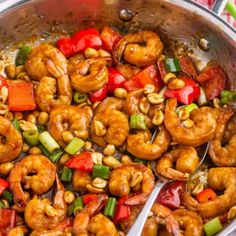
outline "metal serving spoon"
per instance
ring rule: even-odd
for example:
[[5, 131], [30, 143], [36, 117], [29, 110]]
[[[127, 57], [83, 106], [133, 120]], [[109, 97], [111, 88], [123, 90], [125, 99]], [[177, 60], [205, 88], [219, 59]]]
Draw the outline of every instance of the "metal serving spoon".
[[[158, 194], [164, 185], [173, 181], [173, 180], [167, 178], [162, 176], [158, 175], [158, 181], [150, 195], [144, 206], [142, 210], [139, 214], [135, 222], [128, 233], [127, 236], [140, 236], [142, 232], [143, 228], [149, 213], [155, 201]], [[203, 149], [200, 149], [199, 154], [199, 156], [202, 156], [201, 160], [198, 166], [194, 171], [188, 178], [188, 179], [186, 183], [188, 185], [189, 180], [191, 180], [191, 176], [195, 174], [199, 169], [202, 165], [206, 156], [208, 150], [209, 144], [208, 142]], [[151, 141], [152, 142], [155, 136], [156, 130]]]

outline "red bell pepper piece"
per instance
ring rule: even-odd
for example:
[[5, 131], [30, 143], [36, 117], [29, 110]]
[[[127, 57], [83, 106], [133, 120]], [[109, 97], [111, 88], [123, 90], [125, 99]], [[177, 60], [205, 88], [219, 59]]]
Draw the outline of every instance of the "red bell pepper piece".
[[227, 76], [221, 67], [217, 65], [210, 65], [205, 68], [196, 79], [201, 85], [203, 88], [206, 94], [208, 100], [211, 100], [216, 97], [219, 96], [222, 91], [223, 89], [224, 91]]
[[131, 213], [130, 210], [130, 206], [124, 204], [124, 203], [128, 198], [128, 196], [124, 196], [122, 197], [118, 200], [115, 214], [113, 220], [116, 223], [120, 223], [120, 222], [128, 219]]
[[158, 91], [159, 91], [163, 84], [163, 83], [158, 72], [154, 66], [152, 65], [145, 68], [130, 79], [125, 82], [124, 85], [125, 89], [129, 91], [134, 91], [143, 88], [147, 84], [153, 84], [155, 87], [157, 92]]
[[124, 77], [117, 69], [111, 67], [108, 69], [109, 73], [109, 80], [107, 86], [108, 93], [113, 93], [116, 88], [124, 87], [124, 84], [126, 80]]
[[4, 190], [8, 188], [10, 184], [9, 183], [9, 182], [1, 178], [0, 179], [0, 196]]
[[206, 203], [217, 198], [217, 196], [215, 192], [210, 188], [206, 188], [196, 195], [196, 200], [200, 203]]
[[107, 94], [107, 86], [105, 85], [104, 87], [96, 91], [89, 94], [89, 98], [92, 103], [95, 103], [97, 101], [101, 101], [106, 98]]
[[7, 83], [6, 79], [1, 76], [0, 77], [0, 90], [1, 88], [6, 86], [6, 88], [8, 84]]
[[7, 209], [0, 209], [0, 236], [7, 236], [8, 232], [13, 228], [16, 226], [16, 217], [17, 215], [15, 210]]
[[163, 187], [158, 195], [157, 200], [157, 202], [171, 209], [175, 209], [179, 208], [181, 202], [180, 199], [180, 191], [184, 190], [185, 186], [185, 182], [181, 181], [174, 181], [164, 185], [164, 187]]
[[193, 80], [189, 78], [183, 77], [179, 78], [182, 79], [185, 83], [185, 87], [181, 89], [175, 90], [167, 89], [164, 95], [165, 96], [168, 98], [177, 98], [178, 102], [182, 103], [186, 105], [187, 105], [197, 100], [200, 94], [200, 89], [198, 84]]
[[12, 111], [21, 111], [32, 110], [36, 109], [36, 105], [34, 95], [33, 83], [25, 81], [15, 82], [12, 81], [8, 83], [8, 101], [9, 109]]
[[86, 194], [82, 196], [82, 198], [84, 205], [86, 205], [90, 202], [96, 200], [98, 198], [97, 194]]
[[189, 58], [191, 57], [186, 56], [182, 56], [184, 57], [179, 58], [179, 62], [182, 70], [187, 76], [194, 78], [198, 77], [196, 76], [198, 75], [196, 70], [191, 59]]
[[69, 37], [60, 38], [57, 42], [57, 46], [62, 53], [67, 57], [73, 56], [75, 54], [79, 52], [83, 52], [86, 48], [90, 47], [96, 49], [102, 47], [102, 41], [100, 37], [99, 32], [94, 28], [90, 28], [88, 29], [82, 30]]
[[92, 157], [90, 152], [83, 152], [83, 153], [73, 156], [72, 159], [69, 160], [64, 164], [69, 168], [75, 169], [86, 172], [91, 173], [93, 168], [93, 162]]
[[159, 72], [162, 80], [164, 81], [164, 78], [167, 73], [164, 62], [162, 59], [161, 61], [157, 61], [157, 65], [158, 69]]
[[100, 36], [102, 40], [103, 46], [104, 49], [110, 52], [111, 52], [114, 47], [117, 43], [122, 37], [119, 33], [110, 27], [109, 26], [105, 26], [102, 31]]

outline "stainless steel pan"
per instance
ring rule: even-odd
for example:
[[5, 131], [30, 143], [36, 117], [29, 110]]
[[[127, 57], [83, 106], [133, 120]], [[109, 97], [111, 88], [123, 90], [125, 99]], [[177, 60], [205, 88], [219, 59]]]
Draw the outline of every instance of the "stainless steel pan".
[[[52, 40], [58, 32], [66, 34], [82, 28], [95, 25], [100, 28], [105, 25], [112, 24], [124, 31], [134, 31], [144, 28], [154, 29], [161, 34], [164, 40], [168, 37], [175, 40], [179, 43], [183, 43], [191, 48], [192, 54], [196, 61], [201, 61], [198, 67], [203, 67], [205, 63], [214, 58], [221, 65], [222, 65], [229, 76], [228, 83], [228, 87], [232, 89], [236, 89], [236, 31], [217, 15], [223, 10], [226, 0], [217, 0], [213, 9], [215, 13], [189, 0], [30, 0], [8, 0], [0, 2], [0, 50], [8, 50], [7, 55], [10, 55], [9, 49], [20, 41], [27, 41], [28, 39]], [[133, 17], [130, 21], [126, 22], [119, 19], [119, 14], [121, 9], [128, 9], [132, 12]], [[233, 231], [236, 226], [236, 219], [222, 231], [219, 235], [236, 235]], [[208, 40], [210, 44], [210, 50], [206, 52], [202, 51], [198, 46], [199, 38], [204, 38]], [[0, 66], [2, 60], [6, 59], [0, 56]]]

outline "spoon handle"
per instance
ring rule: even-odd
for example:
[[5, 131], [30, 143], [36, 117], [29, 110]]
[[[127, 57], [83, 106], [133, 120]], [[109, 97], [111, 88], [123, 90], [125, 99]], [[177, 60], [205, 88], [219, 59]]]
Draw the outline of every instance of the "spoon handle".
[[163, 186], [164, 186], [165, 182], [158, 181], [149, 197], [142, 210], [139, 214], [135, 222], [128, 233], [127, 236], [140, 236], [142, 232], [143, 228], [149, 213], [155, 201], [158, 194]]

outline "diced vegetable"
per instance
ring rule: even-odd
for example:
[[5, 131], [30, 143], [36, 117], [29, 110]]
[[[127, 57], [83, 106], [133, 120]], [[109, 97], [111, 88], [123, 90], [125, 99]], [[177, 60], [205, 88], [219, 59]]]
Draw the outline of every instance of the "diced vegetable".
[[1, 178], [0, 179], [0, 196], [3, 192], [4, 191], [9, 187], [9, 184], [10, 186], [9, 182]]
[[130, 128], [133, 129], [146, 129], [146, 125], [144, 117], [142, 114], [134, 114], [130, 116]]
[[98, 198], [97, 194], [86, 194], [82, 196], [82, 198], [84, 205], [86, 205], [90, 202], [96, 200]]
[[109, 73], [109, 80], [107, 86], [108, 93], [113, 93], [116, 88], [124, 87], [124, 84], [126, 80], [122, 74], [116, 69], [112, 67], [111, 67], [108, 69]]
[[124, 205], [124, 203], [128, 198], [128, 196], [124, 196], [122, 197], [118, 200], [118, 202], [116, 208], [115, 215], [113, 219], [113, 220], [115, 223], [119, 223], [125, 220], [129, 219], [131, 213], [130, 208], [130, 206], [126, 205]]
[[13, 196], [9, 191], [5, 190], [4, 191], [1, 196], [2, 196], [3, 199], [7, 200], [10, 205], [13, 201]]
[[191, 103], [191, 104], [184, 106], [179, 110], [185, 110], [190, 113], [195, 109], [199, 108], [198, 107], [195, 103]]
[[45, 131], [39, 135], [39, 139], [40, 141], [47, 150], [51, 153], [52, 153], [56, 150], [60, 149], [60, 147], [57, 143], [49, 133], [50, 132]]
[[88, 96], [87, 95], [86, 93], [75, 92], [74, 95], [74, 101], [78, 104], [82, 103], [86, 101], [87, 101]]
[[103, 179], [108, 179], [109, 175], [109, 167], [102, 165], [95, 165], [93, 166], [92, 177], [95, 178], [99, 177]]
[[7, 81], [4, 77], [0, 76], [0, 89], [3, 87], [7, 87], [8, 85]]
[[27, 130], [23, 132], [23, 136], [27, 143], [31, 146], [37, 146], [39, 142], [39, 134], [37, 130]]
[[236, 99], [236, 91], [223, 90], [221, 93], [221, 101], [220, 99], [221, 104], [227, 104], [231, 102], [234, 102]]
[[73, 212], [75, 216], [76, 214], [76, 212], [82, 210], [83, 208], [83, 201], [81, 197], [79, 197], [75, 199], [74, 204], [74, 209]]
[[226, 79], [227, 77], [225, 73], [221, 67], [217, 65], [209, 65], [211, 66], [207, 66], [196, 78], [196, 80], [200, 83], [204, 90], [206, 94], [207, 99], [210, 100], [220, 95], [220, 94], [225, 87]]
[[60, 38], [57, 42], [57, 46], [62, 53], [67, 57], [73, 56], [74, 55], [79, 52], [83, 52], [88, 47], [97, 49], [101, 47], [102, 45], [102, 41], [100, 37], [99, 33], [96, 29], [93, 28], [82, 30], [67, 38]]
[[92, 103], [95, 103], [97, 101], [101, 101], [106, 98], [107, 94], [107, 86], [105, 85], [104, 87], [96, 91], [89, 94], [89, 98]]
[[59, 150], [58, 151], [54, 152], [56, 153], [50, 154], [49, 158], [52, 162], [56, 163], [62, 156], [64, 153], [63, 151]]
[[193, 77], [191, 78], [196, 78], [197, 76], [198, 75], [196, 70], [191, 59], [189, 58], [191, 57], [186, 56], [182, 56], [184, 57], [179, 58], [179, 62], [181, 67], [181, 70], [188, 76]]
[[93, 163], [92, 156], [90, 152], [83, 152], [83, 153], [76, 155], [71, 159], [67, 161], [65, 165], [69, 168], [75, 169], [86, 172], [91, 173], [93, 169]]
[[45, 156], [49, 157], [51, 154], [41, 143], [38, 147], [39, 147], [42, 152]]
[[108, 198], [108, 200], [105, 206], [104, 211], [104, 215], [110, 217], [114, 217], [115, 212], [116, 208], [116, 198]]
[[164, 95], [169, 98], [177, 98], [178, 102], [188, 105], [194, 101], [198, 101], [197, 100], [200, 94], [200, 90], [199, 86], [196, 82], [189, 78], [183, 77], [181, 77], [181, 81], [182, 79], [185, 83], [185, 87], [181, 89], [175, 90], [167, 89]]
[[144, 164], [144, 166], [147, 162], [147, 161], [142, 159], [136, 158], [134, 158], [134, 162], [141, 163], [139, 164]]
[[179, 208], [180, 204], [180, 194], [179, 196], [180, 191], [184, 189], [185, 185], [185, 182], [181, 181], [175, 181], [165, 184], [158, 195], [157, 200], [157, 202], [173, 210]]
[[66, 146], [64, 150], [68, 153], [72, 155], [75, 155], [78, 151], [84, 147], [85, 143], [82, 139], [75, 137], [74, 137], [70, 143]]
[[20, 131], [20, 127], [19, 122], [15, 117], [12, 122], [13, 126], [19, 131]]
[[45, 131], [46, 131], [46, 130], [45, 126], [39, 124], [35, 125], [37, 126], [37, 129], [39, 133], [41, 133]]
[[216, 193], [210, 188], [207, 188], [205, 189], [196, 195], [196, 198], [199, 203], [206, 203], [210, 201], [215, 200], [217, 197]]
[[204, 89], [200, 87], [200, 94], [197, 102], [199, 106], [201, 106], [206, 105], [208, 101], [207, 100], [206, 95]]
[[28, 55], [31, 50], [31, 47], [26, 45], [25, 45], [21, 47], [18, 52], [16, 56], [15, 64], [18, 66], [20, 65], [24, 65], [26, 61]]
[[65, 166], [64, 166], [62, 170], [61, 177], [60, 179], [63, 181], [67, 182], [71, 182], [72, 177], [72, 173], [73, 174], [71, 169], [70, 169]]
[[165, 68], [168, 72], [177, 72], [181, 71], [181, 67], [178, 59], [176, 58], [170, 58], [166, 57], [164, 60]]
[[223, 227], [218, 217], [217, 217], [213, 219], [207, 223], [203, 225], [204, 230], [206, 234], [206, 236], [210, 236], [214, 235], [223, 229]]
[[36, 104], [35, 102], [33, 84], [30, 82], [25, 81], [21, 81], [13, 82], [12, 81], [8, 83], [8, 100], [9, 110], [14, 111], [20, 111], [33, 110], [36, 108]]
[[145, 87], [146, 84], [151, 84], [155, 86], [157, 92], [158, 91], [159, 91], [163, 84], [163, 82], [158, 72], [154, 66], [152, 65], [150, 66], [145, 68], [130, 79], [126, 81], [125, 80], [124, 87], [125, 89], [130, 92], [130, 91], [134, 91]]
[[7, 209], [0, 209], [0, 235], [6, 236], [10, 230], [16, 226], [16, 219], [17, 215], [15, 210]]
[[114, 47], [116, 44], [122, 37], [119, 33], [110, 27], [109, 26], [105, 26], [102, 31], [100, 36], [103, 44], [103, 48], [108, 51], [111, 52]]

